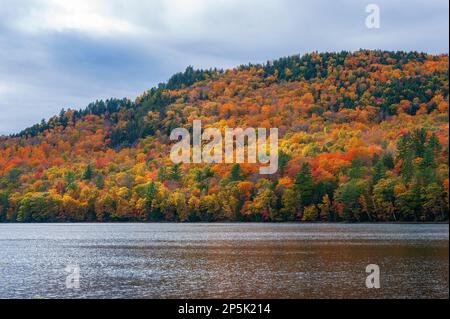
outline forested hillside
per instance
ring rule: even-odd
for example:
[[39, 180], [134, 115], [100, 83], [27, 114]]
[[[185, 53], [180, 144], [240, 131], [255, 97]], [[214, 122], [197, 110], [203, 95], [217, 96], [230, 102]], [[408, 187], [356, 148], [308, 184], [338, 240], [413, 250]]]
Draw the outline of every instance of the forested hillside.
[[[113, 99], [92, 103], [83, 110], [63, 110], [59, 115], [12, 136], [0, 138], [0, 222], [146, 221], [419, 221], [447, 221], [449, 209], [449, 152], [448, 55], [437, 56], [418, 53], [371, 51], [319, 53], [284, 58], [262, 65], [247, 65], [228, 70], [195, 70], [191, 67], [133, 100]], [[280, 164], [278, 174], [260, 176], [257, 164], [190, 164], [174, 165], [169, 158], [172, 143], [169, 139], [170, 132], [177, 127], [190, 128], [196, 119], [201, 119], [204, 127], [252, 127], [279, 128]]]

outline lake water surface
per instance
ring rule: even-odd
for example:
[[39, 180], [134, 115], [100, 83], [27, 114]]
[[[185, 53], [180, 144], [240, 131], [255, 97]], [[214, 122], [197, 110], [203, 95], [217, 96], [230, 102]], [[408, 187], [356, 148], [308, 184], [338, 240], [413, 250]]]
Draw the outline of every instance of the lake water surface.
[[[0, 298], [449, 298], [449, 225], [385, 224], [0, 224]], [[380, 289], [367, 289], [366, 284], [366, 267], [371, 263], [380, 267]], [[79, 269], [79, 289], [75, 286], [77, 269]]]

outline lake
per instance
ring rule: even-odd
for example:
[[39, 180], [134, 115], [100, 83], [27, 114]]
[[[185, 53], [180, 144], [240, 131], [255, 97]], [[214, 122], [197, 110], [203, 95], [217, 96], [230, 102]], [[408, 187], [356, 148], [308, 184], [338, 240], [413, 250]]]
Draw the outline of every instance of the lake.
[[[449, 298], [449, 226], [445, 224], [237, 224], [0, 224], [0, 298]], [[366, 284], [366, 267], [370, 264], [378, 265], [380, 272], [380, 289], [367, 289]]]

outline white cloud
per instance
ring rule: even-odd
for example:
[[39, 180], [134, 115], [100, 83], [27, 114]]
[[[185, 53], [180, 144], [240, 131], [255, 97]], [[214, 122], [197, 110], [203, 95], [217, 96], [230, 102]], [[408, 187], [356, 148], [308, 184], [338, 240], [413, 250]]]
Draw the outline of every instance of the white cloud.
[[[282, 30], [286, 31], [287, 23], [291, 25], [293, 20], [300, 22], [305, 20], [307, 16], [295, 16], [289, 15], [289, 1], [281, 0], [151, 0], [114, 0], [21, 0], [24, 8], [12, 22], [13, 27], [28, 33], [35, 34], [50, 32], [77, 32], [93, 36], [114, 36], [135, 35], [169, 43], [191, 41], [210, 40], [214, 39], [232, 43], [240, 42], [242, 38], [261, 39], [262, 35], [271, 38], [280, 38], [276, 33]], [[304, 7], [308, 8], [311, 4], [305, 3]]]
[[30, 5], [28, 12], [16, 21], [15, 25], [20, 29], [27, 32], [34, 33], [45, 31], [67, 32], [66, 31], [84, 32], [96, 35], [107, 35], [129, 33], [134, 33], [138, 31], [137, 27], [128, 21], [119, 18], [113, 15], [108, 14], [108, 1], [96, 0], [60, 1], [54, 0], [35, 0]]
[[7, 83], [4, 83], [0, 82], [0, 98], [1, 98], [5, 95], [9, 93], [11, 91], [10, 87], [5, 84]]

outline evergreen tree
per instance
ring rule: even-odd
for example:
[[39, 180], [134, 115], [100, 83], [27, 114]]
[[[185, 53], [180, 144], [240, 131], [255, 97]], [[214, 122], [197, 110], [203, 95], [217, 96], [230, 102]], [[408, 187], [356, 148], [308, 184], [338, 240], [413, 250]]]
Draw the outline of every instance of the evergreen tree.
[[300, 203], [302, 208], [313, 204], [314, 198], [314, 182], [312, 176], [312, 174], [309, 163], [304, 163], [301, 168], [300, 172], [296, 176], [295, 181], [296, 189], [300, 196]]
[[105, 178], [103, 174], [102, 173], [98, 173], [96, 178], [96, 182], [95, 183], [97, 188], [102, 189], [103, 189], [105, 181]]
[[376, 165], [374, 167], [373, 177], [372, 181], [373, 185], [375, 185], [382, 179], [386, 178], [386, 168], [384, 165], [383, 161], [378, 161]]
[[172, 166], [170, 174], [170, 178], [177, 181], [181, 178], [180, 165], [181, 164], [174, 164], [176, 165]]
[[91, 180], [93, 176], [94, 172], [93, 173], [93, 168], [91, 163], [89, 163], [86, 168], [83, 174], [83, 179], [86, 180]]
[[234, 164], [232, 167], [232, 168], [228, 177], [228, 181], [231, 182], [235, 182], [243, 180], [242, 171], [240, 164]]

